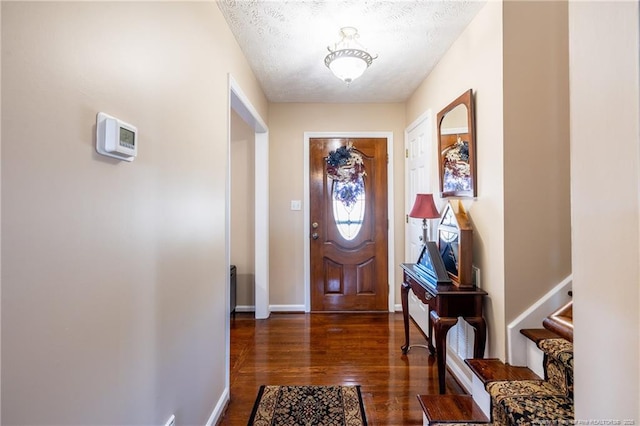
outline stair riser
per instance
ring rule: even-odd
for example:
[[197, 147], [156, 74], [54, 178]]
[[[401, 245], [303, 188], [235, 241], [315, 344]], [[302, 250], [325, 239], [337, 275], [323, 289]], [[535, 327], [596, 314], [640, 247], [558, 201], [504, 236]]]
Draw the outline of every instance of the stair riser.
[[527, 360], [527, 367], [539, 376], [544, 378], [544, 354], [537, 346], [533, 341], [527, 340], [527, 350], [526, 354]]
[[486, 390], [483, 382], [474, 374], [472, 381], [472, 394], [474, 401], [481, 409], [484, 414], [489, 418], [491, 418], [491, 399], [489, 394]]

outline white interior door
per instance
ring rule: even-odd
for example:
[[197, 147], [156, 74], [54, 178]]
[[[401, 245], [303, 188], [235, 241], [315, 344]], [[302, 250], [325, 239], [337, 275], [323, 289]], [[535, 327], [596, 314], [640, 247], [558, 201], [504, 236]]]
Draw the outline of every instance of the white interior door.
[[406, 194], [405, 199], [405, 212], [406, 216], [405, 235], [405, 262], [410, 263], [417, 262], [423, 243], [421, 239], [423, 233], [422, 228], [422, 219], [408, 218], [408, 214], [411, 210], [417, 193], [429, 193], [431, 188], [430, 175], [428, 168], [429, 162], [429, 155], [432, 146], [431, 139], [431, 133], [432, 124], [431, 115], [428, 111], [405, 130], [405, 168], [406, 172], [405, 179]]
[[[433, 146], [431, 142], [432, 126], [432, 120], [429, 110], [405, 130], [405, 212], [406, 216], [405, 233], [405, 263], [415, 263], [419, 256], [423, 243], [421, 239], [423, 234], [422, 227], [422, 219], [409, 218], [408, 214], [412, 209], [417, 193], [429, 193], [431, 186], [429, 168], [430, 154]], [[428, 333], [428, 321], [429, 315], [428, 306], [424, 304], [410, 290], [408, 304], [410, 315], [425, 334]]]

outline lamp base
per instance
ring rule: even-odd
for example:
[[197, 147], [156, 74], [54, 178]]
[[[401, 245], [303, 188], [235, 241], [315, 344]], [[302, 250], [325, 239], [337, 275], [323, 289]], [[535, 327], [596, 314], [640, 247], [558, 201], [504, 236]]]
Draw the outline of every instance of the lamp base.
[[422, 242], [425, 246], [428, 240], [428, 224], [427, 219], [423, 219], [423, 229]]

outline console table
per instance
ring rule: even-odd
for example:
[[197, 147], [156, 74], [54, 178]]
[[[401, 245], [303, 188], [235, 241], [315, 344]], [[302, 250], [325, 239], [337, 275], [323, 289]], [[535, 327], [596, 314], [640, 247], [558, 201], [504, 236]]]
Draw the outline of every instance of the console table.
[[[435, 284], [425, 276], [415, 264], [400, 264], [403, 271], [403, 281], [401, 291], [401, 299], [403, 312], [405, 339], [405, 344], [401, 347], [403, 355], [409, 351], [409, 327], [408, 294], [410, 288], [421, 301], [429, 306], [428, 347], [431, 354], [435, 352], [436, 356], [440, 394], [445, 394], [446, 350], [446, 337], [448, 332], [457, 322], [460, 316], [475, 329], [474, 348], [474, 358], [483, 358], [484, 354], [486, 337], [486, 323], [483, 317], [483, 297], [488, 293], [476, 287], [460, 288], [454, 284]], [[435, 331], [435, 349], [432, 342], [432, 331]]]

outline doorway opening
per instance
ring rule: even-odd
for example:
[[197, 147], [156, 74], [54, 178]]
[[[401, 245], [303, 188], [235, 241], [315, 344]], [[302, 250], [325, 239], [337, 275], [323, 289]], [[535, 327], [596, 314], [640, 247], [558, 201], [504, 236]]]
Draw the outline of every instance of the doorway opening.
[[[268, 172], [268, 128], [253, 106], [230, 74], [229, 76], [229, 115], [228, 126], [230, 130], [231, 113], [232, 109], [253, 130], [255, 143], [253, 152], [255, 160], [254, 167], [254, 211], [255, 241], [254, 245], [255, 255], [255, 319], [263, 319], [269, 317], [268, 284], [268, 263], [269, 259], [268, 220], [269, 179]], [[231, 136], [229, 133], [227, 142], [229, 156], [227, 160], [228, 168], [226, 203], [227, 208], [226, 221], [226, 245], [227, 267], [231, 266], [230, 251], [230, 198], [231, 194], [230, 179], [230, 154], [231, 150], [230, 146]]]
[[230, 275], [231, 263], [231, 237], [230, 233], [231, 225], [231, 128], [232, 112], [238, 115], [254, 132], [254, 144], [253, 149], [254, 165], [253, 182], [254, 194], [254, 212], [253, 216], [255, 233], [254, 238], [254, 271], [255, 319], [261, 319], [268, 318], [270, 312], [269, 305], [269, 292], [268, 269], [269, 260], [268, 215], [269, 208], [268, 173], [268, 147], [269, 143], [268, 128], [258, 113], [232, 76], [228, 74], [228, 82], [227, 155], [227, 176], [225, 204], [226, 208], [225, 229], [225, 251], [227, 271], [227, 277], [225, 290], [226, 304], [225, 335], [226, 387], [228, 393], [230, 386], [230, 336], [231, 298], [230, 291], [231, 279]]

